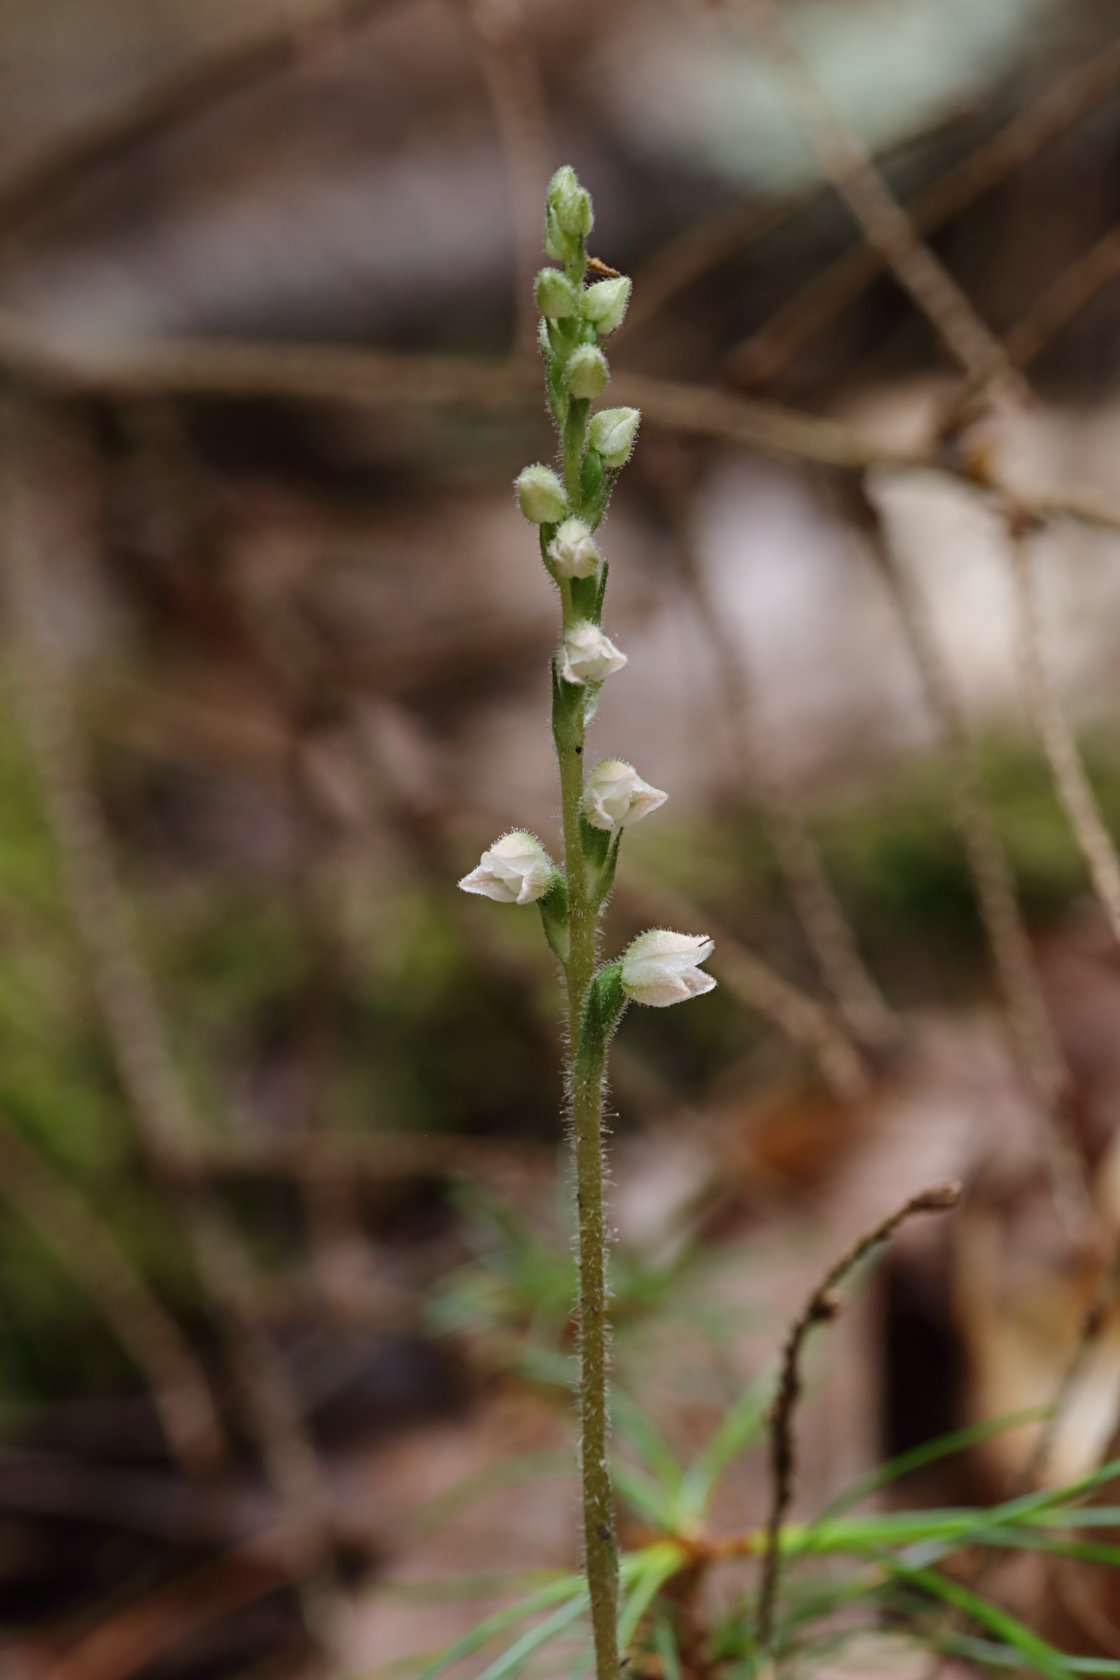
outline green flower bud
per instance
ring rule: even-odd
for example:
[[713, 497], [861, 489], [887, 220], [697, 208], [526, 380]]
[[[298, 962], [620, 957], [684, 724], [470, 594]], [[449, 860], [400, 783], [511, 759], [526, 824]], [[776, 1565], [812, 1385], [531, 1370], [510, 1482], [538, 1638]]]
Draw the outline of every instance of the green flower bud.
[[556, 269], [546, 268], [538, 275], [536, 283], [536, 301], [541, 314], [548, 319], [558, 319], [575, 315], [579, 312], [579, 300], [576, 290], [562, 273]]
[[560, 232], [572, 239], [584, 238], [591, 231], [594, 219], [590, 195], [580, 184], [574, 170], [569, 166], [563, 166], [553, 176], [548, 193], [548, 209]]
[[572, 353], [564, 366], [564, 383], [569, 392], [577, 398], [591, 399], [600, 395], [607, 385], [609, 378], [609, 368], [606, 359], [598, 348], [592, 345], [579, 345]]
[[605, 466], [611, 469], [617, 469], [624, 465], [632, 449], [640, 420], [640, 410], [628, 407], [602, 410], [593, 416], [590, 423], [588, 436], [590, 445], [599, 453]]
[[596, 326], [598, 332], [603, 335], [611, 334], [620, 326], [628, 305], [632, 282], [627, 276], [602, 280], [591, 285], [585, 293], [582, 302], [582, 312], [585, 319]]
[[567, 261], [569, 254], [569, 241], [560, 228], [551, 210], [547, 216], [543, 244], [546, 255], [557, 262], [563, 263]]
[[527, 519], [536, 524], [557, 523], [564, 519], [567, 509], [567, 501], [563, 486], [553, 470], [539, 463], [523, 469], [514, 484], [521, 512]]

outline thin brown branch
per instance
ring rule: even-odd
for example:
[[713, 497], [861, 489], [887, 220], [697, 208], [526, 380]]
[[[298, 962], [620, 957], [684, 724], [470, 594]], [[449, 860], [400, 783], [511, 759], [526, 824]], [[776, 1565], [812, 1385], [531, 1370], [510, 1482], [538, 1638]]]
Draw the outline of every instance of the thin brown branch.
[[1018, 367], [1025, 368], [1038, 358], [1053, 338], [1066, 326], [1106, 287], [1120, 275], [1120, 223], [1111, 228], [1049, 287], [1030, 310], [1013, 325], [1003, 339], [1009, 359]]
[[107, 1226], [73, 1183], [64, 1178], [5, 1118], [0, 1119], [0, 1193], [36, 1233], [77, 1286], [98, 1309], [147, 1382], [171, 1450], [190, 1476], [206, 1476], [215, 1470], [227, 1453], [224, 1432], [206, 1375], [179, 1326], [148, 1285]]
[[1077, 1342], [1057, 1388], [1049, 1414], [1029, 1456], [1016, 1479], [1018, 1489], [1024, 1492], [1039, 1484], [1046, 1470], [1057, 1435], [1091, 1357], [1099, 1344], [1120, 1298], [1120, 1236], [1116, 1236], [1109, 1259], [1082, 1321]]
[[[1061, 707], [1047, 667], [1030, 532], [1012, 513], [1009, 519], [1010, 558], [1016, 595], [1019, 662], [1034, 728], [1042, 744], [1062, 804], [1083, 855], [1098, 898], [1114, 938], [1120, 946], [1120, 859], [1099, 807], [1071, 729]], [[1064, 1373], [1047, 1420], [1020, 1476], [1022, 1487], [1033, 1486], [1044, 1473], [1058, 1431], [1087, 1364], [1120, 1297], [1120, 1239], [1116, 1237], [1110, 1259], [1087, 1310], [1076, 1346]]]
[[1084, 1210], [1086, 1202], [1083, 1173], [1073, 1137], [1070, 1113], [1070, 1077], [1046, 1006], [1007, 855], [994, 826], [977, 770], [969, 730], [956, 684], [920, 592], [894, 554], [881, 514], [862, 485], [852, 485], [849, 506], [866, 539], [867, 551], [895, 607], [952, 772], [956, 817], [1005, 1007], [1012, 1046], [1029, 1087], [1052, 1125], [1054, 1171], [1069, 1208]]
[[1009, 524], [1011, 566], [1017, 609], [1017, 637], [1020, 668], [1034, 728], [1043, 747], [1062, 804], [1084, 858], [1099, 901], [1115, 939], [1120, 946], [1120, 859], [1099, 807], [1071, 729], [1054, 688], [1046, 661], [1034, 563], [1028, 532], [1012, 517]]
[[789, 1330], [781, 1358], [777, 1395], [769, 1419], [771, 1502], [767, 1523], [757, 1623], [757, 1639], [764, 1652], [771, 1652], [781, 1564], [780, 1533], [794, 1495], [796, 1474], [795, 1417], [802, 1390], [802, 1358], [807, 1337], [815, 1327], [834, 1319], [840, 1307], [834, 1291], [870, 1252], [889, 1241], [901, 1225], [915, 1215], [948, 1211], [956, 1206], [961, 1196], [961, 1185], [947, 1181], [916, 1194], [864, 1234], [832, 1265], [812, 1292]]
[[113, 1611], [46, 1667], [39, 1666], [45, 1680], [125, 1680], [172, 1652], [176, 1646], [220, 1620], [290, 1584], [291, 1574], [283, 1563], [254, 1555], [253, 1547], [223, 1553]]
[[[1115, 42], [1067, 75], [939, 179], [916, 196], [910, 212], [916, 232], [925, 238], [970, 206], [1120, 89], [1120, 41]], [[778, 376], [805, 345], [868, 287], [887, 266], [879, 251], [863, 244], [851, 248], [804, 287], [762, 328], [730, 353], [725, 364], [731, 378], [761, 384]]]
[[548, 179], [551, 147], [543, 84], [525, 26], [521, 0], [468, 0], [468, 10], [483, 50], [484, 70], [504, 158], [513, 229], [516, 312], [516, 352], [531, 363], [535, 352], [539, 317], [535, 304], [534, 280], [541, 263], [541, 210]]
[[108, 111], [96, 112], [45, 142], [28, 157], [17, 157], [0, 180], [0, 240], [28, 231], [28, 225], [51, 211], [62, 196], [94, 173], [217, 102], [298, 66], [317, 30], [328, 33], [360, 23], [382, 0], [302, 0], [299, 25], [285, 6], [203, 50], [193, 61], [175, 66]]
[[625, 881], [616, 885], [614, 899], [635, 919], [655, 925], [663, 921], [677, 925], [703, 927], [716, 942], [718, 956], [714, 965], [720, 981], [749, 1009], [769, 1020], [793, 1043], [815, 1057], [826, 1083], [841, 1100], [854, 1100], [866, 1094], [869, 1080], [859, 1056], [829, 1009], [781, 977], [744, 946], [728, 929], [716, 923], [707, 908], [702, 910], [674, 891], [629, 869]]
[[[818, 182], [784, 197], [733, 204], [672, 236], [648, 258], [635, 275], [634, 296], [613, 344], [651, 320], [672, 298], [719, 265], [742, 252], [826, 198], [832, 190], [828, 182]], [[907, 134], [883, 150], [883, 161], [921, 146], [960, 120], [960, 109], [939, 118], [934, 124]]]
[[671, 299], [703, 275], [781, 227], [826, 194], [829, 188], [821, 185], [799, 194], [761, 202], [737, 203], [682, 231], [662, 245], [635, 274], [633, 299], [615, 339], [615, 344], [650, 321]]
[[889, 189], [866, 151], [825, 95], [807, 65], [776, 0], [734, 0], [748, 22], [750, 31], [799, 117], [828, 178], [848, 206], [868, 240], [973, 382], [999, 386], [1009, 394], [1022, 395], [1023, 387], [996, 336], [980, 318], [970, 300], [923, 241], [912, 220]]
[[322, 1642], [329, 1638], [330, 1539], [319, 1468], [281, 1362], [254, 1309], [254, 1274], [235, 1227], [216, 1200], [189, 1185], [194, 1139], [201, 1132], [175, 1067], [154, 990], [141, 960], [103, 813], [90, 783], [62, 656], [40, 586], [41, 549], [36, 535], [41, 508], [45, 420], [34, 403], [9, 396], [2, 410], [2, 461], [7, 529], [0, 577], [10, 642], [9, 667], [17, 707], [43, 792], [77, 929], [85, 946], [94, 992], [140, 1147], [158, 1181], [165, 1184], [188, 1239], [200, 1279], [214, 1305], [228, 1357], [268, 1471], [302, 1541], [305, 1561], [304, 1602], [309, 1627]]
[[752, 795], [757, 799], [768, 837], [792, 903], [821, 974], [837, 1004], [841, 1018], [858, 1043], [881, 1048], [894, 1038], [898, 1027], [862, 957], [856, 935], [837, 896], [773, 740], [765, 727], [755, 700], [743, 645], [730, 634], [726, 615], [719, 610], [696, 549], [687, 494], [679, 478], [662, 459], [654, 476], [676, 540], [675, 549], [683, 585], [713, 658], [713, 667], [739, 768]]
[[[539, 408], [539, 393], [531, 370], [516, 361], [362, 350], [332, 346], [207, 340], [145, 340], [128, 344], [63, 344], [15, 313], [0, 309], [0, 365], [40, 390], [60, 396], [93, 395], [114, 400], [201, 395], [229, 399], [263, 398], [489, 412]], [[1017, 505], [1026, 515], [1120, 533], [1120, 505], [1093, 491], [1031, 490], [1003, 481], [988, 465], [927, 449], [893, 447], [848, 424], [702, 386], [620, 372], [611, 380], [611, 400], [640, 407], [647, 424], [671, 432], [720, 440], [786, 458], [843, 469], [941, 473], [976, 491]]]

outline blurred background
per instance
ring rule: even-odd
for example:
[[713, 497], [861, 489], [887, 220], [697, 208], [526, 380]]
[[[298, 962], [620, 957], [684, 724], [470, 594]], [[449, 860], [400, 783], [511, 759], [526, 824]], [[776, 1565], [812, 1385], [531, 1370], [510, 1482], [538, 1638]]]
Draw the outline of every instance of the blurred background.
[[[608, 624], [630, 666], [605, 692], [594, 741], [672, 796], [624, 845], [610, 949], [656, 922], [713, 933], [720, 990], [684, 1012], [631, 1011], [615, 1048], [613, 1158], [619, 1387], [687, 1455], [770, 1359], [809, 1284], [857, 1233], [927, 1181], [963, 1178], [964, 1210], [903, 1240], [821, 1349], [806, 1408], [799, 1501], [808, 1511], [889, 1452], [1053, 1397], [1106, 1270], [1120, 1211], [1120, 886], [1108, 834], [1120, 817], [1120, 515], [1110, 509], [1120, 437], [1120, 36], [1106, 0], [790, 0], [781, 10], [647, 0], [5, 0], [0, 10], [0, 606], [0, 1620], [5, 1674], [56, 1680], [417, 1673], [428, 1654], [509, 1594], [512, 1573], [575, 1565], [570, 1288], [557, 983], [534, 914], [466, 899], [454, 885], [503, 829], [527, 826], [560, 852], [547, 701], [556, 604], [510, 490], [522, 464], [550, 457], [531, 307], [548, 175], [570, 161], [595, 197], [594, 255], [635, 278], [631, 315], [609, 347], [617, 395], [646, 417], [602, 536], [613, 580]], [[1120, 1326], [1104, 1314], [1050, 1452], [1049, 1474], [1078, 1475], [1106, 1455], [1120, 1422]], [[1115, 1578], [1077, 1564], [1018, 1582], [1040, 1628], [1093, 1656], [1120, 1652]], [[1025, 1426], [900, 1495], [966, 1503], [1005, 1494], [1032, 1443]], [[931, 298], [901, 278], [888, 206], [904, 204], [935, 272]], [[716, 1526], [760, 1522], [766, 1480], [752, 1462], [729, 1476]], [[944, 285], [965, 327], [945, 333]]]

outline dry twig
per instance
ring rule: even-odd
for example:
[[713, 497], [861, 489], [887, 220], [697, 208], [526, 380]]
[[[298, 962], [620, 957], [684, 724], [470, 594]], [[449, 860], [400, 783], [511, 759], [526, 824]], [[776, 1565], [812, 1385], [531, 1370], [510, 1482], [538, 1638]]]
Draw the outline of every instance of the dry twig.
[[830, 181], [847, 204], [869, 241], [974, 383], [1000, 385], [1008, 394], [1022, 394], [1022, 382], [1013, 370], [998, 339], [980, 319], [972, 303], [925, 244], [852, 131], [827, 100], [805, 62], [775, 0], [736, 0], [757, 42], [799, 116]]
[[292, 16], [274, 12], [205, 50], [193, 62], [178, 65], [106, 112], [96, 112], [50, 139], [27, 158], [17, 158], [0, 179], [0, 241], [28, 233], [31, 225], [53, 209], [61, 197], [93, 173], [221, 100], [295, 67], [306, 55], [309, 43], [319, 29], [329, 34], [360, 23], [382, 0], [302, 0], [298, 28]]
[[73, 1183], [62, 1177], [6, 1118], [0, 1121], [0, 1193], [32, 1228], [74, 1282], [100, 1312], [149, 1385], [168, 1443], [187, 1475], [203, 1477], [213, 1472], [227, 1454], [224, 1433], [208, 1380], [178, 1324], [150, 1288], [110, 1230]]
[[802, 1388], [802, 1357], [807, 1337], [813, 1328], [836, 1317], [840, 1305], [833, 1292], [870, 1252], [889, 1240], [904, 1222], [916, 1214], [947, 1211], [958, 1204], [962, 1186], [948, 1181], [918, 1193], [863, 1235], [836, 1261], [810, 1295], [790, 1329], [782, 1353], [777, 1394], [770, 1416], [771, 1503], [767, 1523], [757, 1623], [759, 1644], [766, 1653], [771, 1653], [781, 1562], [781, 1530], [794, 1493], [796, 1466], [794, 1423]]
[[860, 953], [858, 942], [830, 880], [801, 808], [771, 739], [767, 735], [752, 693], [744, 649], [729, 632], [727, 618], [719, 611], [697, 553], [684, 492], [662, 466], [656, 477], [676, 538], [676, 556], [685, 588], [711, 653], [738, 764], [759, 802], [768, 836], [792, 902], [819, 969], [838, 1006], [841, 1017], [856, 1040], [870, 1047], [884, 1047], [895, 1035], [897, 1025]]
[[538, 319], [533, 284], [540, 264], [541, 211], [547, 185], [550, 144], [543, 85], [525, 27], [520, 0], [469, 0], [468, 9], [477, 35], [483, 47], [485, 74], [504, 156], [514, 236], [513, 274], [516, 303], [516, 352], [531, 363], [536, 348]]
[[1008, 858], [996, 832], [978, 776], [965, 715], [952, 674], [919, 591], [894, 555], [881, 515], [862, 485], [851, 485], [849, 505], [867, 541], [867, 551], [892, 599], [951, 767], [957, 821], [1007, 1013], [1012, 1045], [1031, 1091], [1053, 1125], [1053, 1170], [1069, 1207], [1084, 1210], [1087, 1193], [1069, 1115], [1070, 1078], [1041, 989]]
[[[160, 396], [253, 397], [490, 412], [537, 408], [538, 394], [524, 363], [480, 358], [357, 350], [332, 346], [207, 340], [145, 340], [134, 344], [63, 345], [11, 311], [0, 310], [0, 365], [37, 389], [59, 396], [95, 395], [115, 400]], [[620, 373], [611, 381], [612, 398], [641, 408], [646, 423], [669, 432], [714, 439], [809, 463], [856, 471], [935, 472], [1000, 501], [1011, 500], [1026, 514], [1044, 521], [1066, 521], [1120, 534], [1120, 505], [1093, 491], [1027, 491], [1002, 479], [988, 464], [954, 459], [931, 448], [893, 447], [843, 422], [805, 414], [784, 406], [680, 382]]]
[[[1118, 40], [1072, 71], [915, 198], [910, 213], [916, 233], [925, 238], [959, 214], [1120, 89], [1120, 44]], [[801, 289], [767, 324], [730, 353], [725, 364], [732, 377], [755, 383], [774, 379], [789, 365], [800, 350], [861, 293], [888, 266], [882, 252], [862, 243], [850, 249]]]
[[814, 1056], [829, 1087], [842, 1100], [853, 1100], [867, 1094], [868, 1078], [860, 1058], [828, 1009], [774, 972], [711, 916], [669, 889], [630, 870], [625, 883], [617, 883], [613, 898], [640, 922], [655, 925], [672, 923], [702, 927], [715, 939], [719, 955], [715, 964], [720, 980], [749, 1009], [769, 1020], [791, 1041]]
[[1017, 639], [1020, 668], [1033, 724], [1049, 764], [1057, 792], [1086, 863], [1095, 890], [1116, 942], [1120, 945], [1120, 859], [1103, 818], [1079, 752], [1074, 734], [1063, 712], [1046, 664], [1033, 556], [1028, 533], [1012, 514], [1009, 520], [1010, 557], [1017, 609]]
[[139, 956], [104, 817], [87, 776], [79, 731], [68, 696], [65, 670], [41, 593], [35, 531], [36, 497], [40, 490], [42, 417], [34, 404], [9, 397], [3, 408], [2, 450], [7, 528], [2, 584], [11, 645], [9, 663], [16, 701], [62, 861], [66, 886], [88, 959], [95, 995], [141, 1149], [158, 1181], [167, 1186], [190, 1243], [198, 1275], [214, 1304], [231, 1366], [268, 1468], [303, 1545], [305, 1606], [309, 1626], [320, 1640], [328, 1638], [330, 1543], [317, 1459], [307, 1438], [282, 1365], [255, 1312], [253, 1271], [237, 1232], [213, 1198], [189, 1184], [197, 1125], [172, 1059], [154, 991]]
[[1114, 225], [1046, 290], [1031, 309], [1013, 325], [1004, 338], [1005, 350], [1016, 367], [1025, 368], [1041, 354], [1053, 337], [1072, 321], [1100, 292], [1120, 275], [1120, 225]]
[[[614, 343], [647, 323], [674, 297], [712, 269], [739, 254], [826, 198], [831, 190], [827, 182], [819, 182], [786, 197], [732, 205], [682, 230], [659, 247], [635, 274], [635, 294]], [[928, 128], [909, 133], [883, 151], [883, 160], [925, 144], [959, 120], [960, 112], [954, 111]]]

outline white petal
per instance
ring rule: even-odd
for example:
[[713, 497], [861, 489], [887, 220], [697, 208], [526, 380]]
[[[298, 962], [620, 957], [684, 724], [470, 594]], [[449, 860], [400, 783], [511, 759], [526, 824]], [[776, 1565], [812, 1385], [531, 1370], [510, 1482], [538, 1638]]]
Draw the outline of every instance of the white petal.
[[516, 894], [510, 891], [508, 885], [494, 876], [482, 863], [458, 882], [460, 890], [499, 902], [516, 903]]

